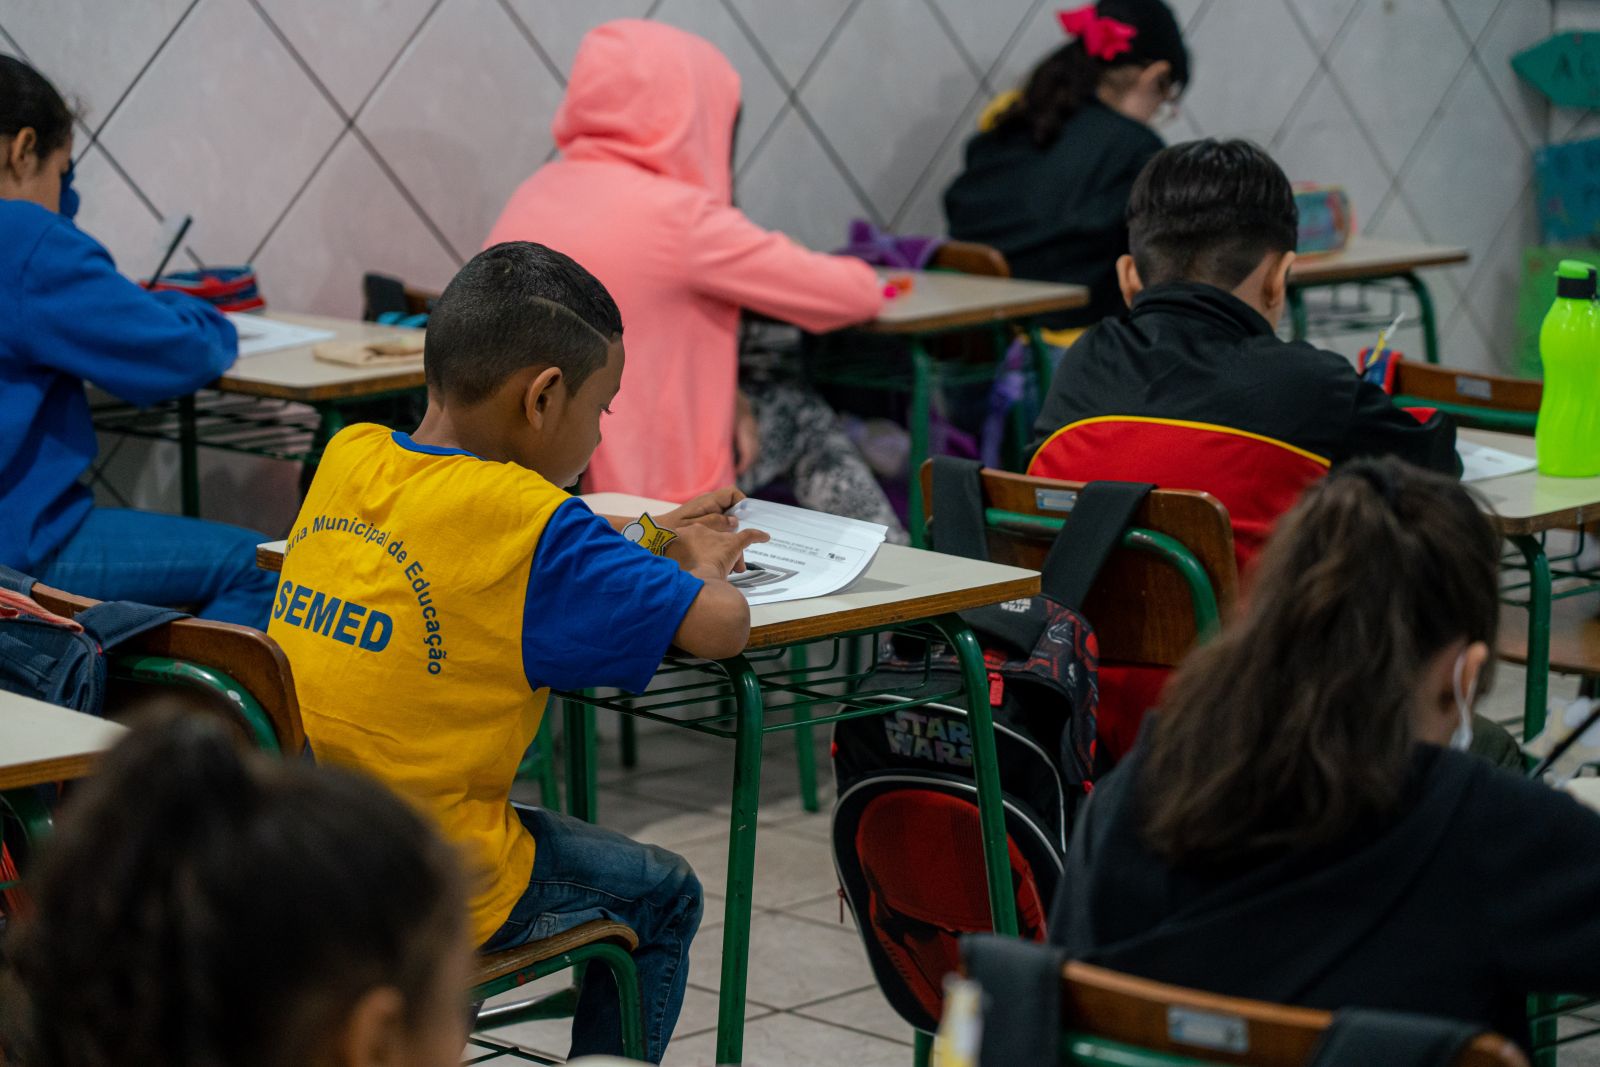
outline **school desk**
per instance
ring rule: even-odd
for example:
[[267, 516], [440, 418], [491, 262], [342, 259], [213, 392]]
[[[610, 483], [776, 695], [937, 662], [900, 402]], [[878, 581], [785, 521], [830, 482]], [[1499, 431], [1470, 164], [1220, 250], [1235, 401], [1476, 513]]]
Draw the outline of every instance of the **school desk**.
[[[963, 681], [955, 688], [894, 703], [897, 710], [939, 701], [963, 703], [971, 710], [975, 776], [991, 906], [997, 931], [1017, 932], [984, 659], [977, 640], [956, 612], [1037, 594], [1038, 572], [884, 544], [866, 571], [849, 588], [830, 596], [753, 607], [751, 634], [744, 654], [714, 663], [669, 654], [651, 691], [625, 700], [563, 693], [569, 802], [575, 816], [586, 818], [592, 739], [586, 723], [586, 707], [601, 707], [733, 741], [735, 749], [716, 1063], [741, 1063], [763, 735], [883, 712], [886, 694], [856, 695], [858, 684], [873, 670], [873, 663], [852, 672], [845, 668], [847, 642], [896, 632], [947, 643], [960, 659]], [[595, 494], [584, 498], [597, 513], [629, 515], [672, 508], [672, 504], [621, 494]], [[833, 652], [814, 665], [793, 666], [787, 652], [792, 646], [830, 644]], [[283, 541], [260, 547], [257, 560], [268, 569], [282, 568]], [[812, 718], [812, 710], [826, 704], [838, 707]]]
[[[105, 720], [6, 691], [0, 691], [0, 810], [9, 809], [21, 825], [24, 840], [39, 841], [47, 835], [52, 821], [49, 810], [33, 786], [88, 776], [100, 755], [115, 744], [126, 729]], [[11, 888], [11, 883], [2, 883], [0, 889]]]
[[[905, 342], [910, 354], [910, 382], [906, 382], [904, 365], [868, 366], [858, 359], [847, 363], [815, 361], [809, 370], [817, 380], [852, 387], [910, 394], [910, 444], [908, 472], [917, 472], [929, 454], [931, 416], [936, 388], [942, 382], [992, 382], [1009, 339], [1008, 326], [1027, 325], [1033, 358], [1030, 370], [1040, 397], [1048, 385], [1052, 365], [1034, 320], [1040, 316], [1084, 306], [1089, 298], [1084, 286], [947, 272], [879, 270], [881, 278], [910, 277], [911, 288], [887, 302], [874, 321], [849, 328], [854, 332], [897, 338]], [[987, 329], [994, 330], [996, 359], [974, 364], [958, 364], [934, 358], [926, 342], [940, 334]], [[914, 544], [921, 545], [925, 540], [920, 479], [909, 478], [910, 533]]]
[[[1528, 610], [1524, 723], [1524, 737], [1532, 737], [1544, 728], [1551, 654], [1551, 618], [1553, 602], [1600, 593], [1600, 574], [1580, 569], [1572, 557], [1548, 558], [1543, 536], [1553, 530], [1569, 530], [1600, 519], [1600, 478], [1556, 478], [1529, 471], [1470, 483], [1491, 505], [1499, 532], [1520, 551], [1528, 573], [1526, 580], [1502, 584], [1506, 602]], [[1532, 437], [1475, 429], [1459, 430], [1459, 439], [1524, 456], [1534, 456], [1535, 441]], [[1556, 579], [1561, 579], [1562, 589], [1555, 590]]]
[[[202, 446], [270, 458], [315, 464], [328, 440], [344, 426], [343, 409], [348, 405], [416, 392], [425, 386], [421, 355], [403, 364], [379, 367], [356, 367], [316, 360], [310, 344], [241, 358], [209, 388], [217, 395], [196, 395], [144, 410], [117, 403], [96, 408], [95, 427], [103, 431], [178, 443], [180, 449], [182, 510], [185, 515], [199, 515], [198, 448]], [[267, 318], [328, 330], [340, 341], [378, 340], [418, 331], [330, 317], [273, 312]]]
[[[1329, 287], [1350, 283], [1362, 284], [1393, 280], [1408, 286], [1417, 300], [1426, 361], [1436, 364], [1439, 360], [1436, 318], [1432, 298], [1425, 283], [1416, 272], [1424, 268], [1463, 264], [1470, 258], [1464, 248], [1387, 240], [1356, 235], [1342, 251], [1330, 254], [1309, 254], [1296, 260], [1291, 271], [1288, 298], [1294, 339], [1305, 339], [1311, 327], [1303, 293], [1308, 289]], [[1354, 318], [1340, 316], [1336, 325], [1341, 329], [1372, 329], [1375, 336], [1394, 316], [1375, 317], [1358, 313]]]
[[1594, 810], [1600, 811], [1600, 777], [1585, 776], [1571, 779], [1565, 783], [1561, 787], [1581, 803]]
[[126, 729], [103, 719], [9, 692], [0, 691], [0, 790], [16, 789], [86, 776], [101, 753], [112, 746]]

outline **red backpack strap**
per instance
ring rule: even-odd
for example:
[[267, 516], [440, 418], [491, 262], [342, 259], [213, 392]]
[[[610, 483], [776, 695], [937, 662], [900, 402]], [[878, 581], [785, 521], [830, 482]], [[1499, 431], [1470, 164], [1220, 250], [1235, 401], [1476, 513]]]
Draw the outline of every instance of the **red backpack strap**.
[[7, 588], [0, 588], [0, 619], [8, 619], [27, 616], [76, 632], [82, 632], [83, 626], [73, 619], [55, 614], [25, 595]]

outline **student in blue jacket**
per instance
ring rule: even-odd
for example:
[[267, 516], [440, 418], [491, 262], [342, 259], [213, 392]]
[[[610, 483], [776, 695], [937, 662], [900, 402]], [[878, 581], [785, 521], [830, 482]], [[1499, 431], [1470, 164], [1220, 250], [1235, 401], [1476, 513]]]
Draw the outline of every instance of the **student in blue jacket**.
[[71, 188], [72, 113], [54, 87], [34, 69], [14, 58], [0, 55], [0, 561], [61, 589], [100, 599], [128, 599], [162, 605], [198, 605], [201, 617], [265, 627], [274, 582], [253, 565], [258, 534], [238, 527], [128, 509], [97, 508], [81, 479], [98, 450], [84, 386], [86, 381], [134, 404], [146, 405], [190, 393], [218, 377], [237, 356], [235, 328], [210, 306], [181, 294], [148, 292], [118, 273], [107, 250], [72, 224], [78, 198]]

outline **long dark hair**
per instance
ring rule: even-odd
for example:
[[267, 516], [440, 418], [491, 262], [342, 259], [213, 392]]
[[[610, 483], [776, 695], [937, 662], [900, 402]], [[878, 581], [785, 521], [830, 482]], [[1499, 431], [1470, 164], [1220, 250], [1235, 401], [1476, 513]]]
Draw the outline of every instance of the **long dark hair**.
[[1184, 86], [1190, 81], [1190, 60], [1174, 15], [1162, 0], [1101, 0], [1095, 5], [1097, 14], [1123, 22], [1137, 30], [1128, 50], [1108, 60], [1092, 57], [1082, 40], [1075, 39], [1056, 49], [1032, 70], [1016, 101], [996, 119], [995, 129], [1003, 134], [1025, 134], [1041, 149], [1054, 143], [1065, 123], [1095, 98], [1102, 83], [1113, 71], [1144, 68], [1163, 59], [1171, 65], [1173, 86]]
[[1317, 486], [1282, 520], [1262, 555], [1243, 613], [1217, 637], [1192, 653], [1171, 681], [1149, 735], [1139, 787], [1146, 841], [1172, 863], [1207, 865], [1291, 849], [1336, 843], [1368, 820], [1391, 814], [1401, 799], [1414, 741], [1411, 710], [1418, 679], [1430, 658], [1457, 641], [1493, 643], [1497, 625], [1499, 537], [1471, 492], [1449, 479], [1389, 458], [1350, 462]]
[[383, 985], [397, 988], [412, 1016], [437, 1002], [440, 965], [467, 940], [463, 892], [455, 856], [423, 819], [375, 783], [336, 771], [242, 754], [220, 724], [190, 715], [135, 731], [105, 758], [96, 776], [71, 800], [28, 883], [36, 907], [7, 938], [9, 966], [1, 992], [0, 1060], [26, 1067], [101, 1067], [158, 1063], [172, 1067], [288, 1067], [314, 1061], [315, 1051], [364, 994]]
[[25, 128], [33, 128], [37, 137], [36, 154], [41, 158], [48, 156], [67, 143], [72, 131], [73, 111], [52, 84], [31, 66], [12, 56], [0, 55], [0, 137], [8, 141]]

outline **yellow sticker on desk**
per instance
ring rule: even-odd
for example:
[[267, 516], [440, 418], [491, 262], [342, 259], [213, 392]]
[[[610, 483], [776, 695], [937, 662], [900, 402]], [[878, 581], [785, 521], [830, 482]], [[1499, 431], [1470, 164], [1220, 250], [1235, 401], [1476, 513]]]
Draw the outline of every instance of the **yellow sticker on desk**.
[[625, 526], [622, 531], [623, 536], [629, 540], [639, 544], [654, 555], [665, 556], [668, 545], [678, 536], [673, 532], [659, 527], [647, 513], [641, 515], [639, 519]]

